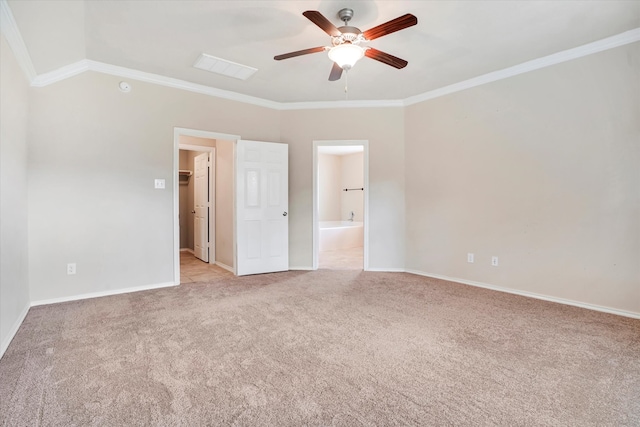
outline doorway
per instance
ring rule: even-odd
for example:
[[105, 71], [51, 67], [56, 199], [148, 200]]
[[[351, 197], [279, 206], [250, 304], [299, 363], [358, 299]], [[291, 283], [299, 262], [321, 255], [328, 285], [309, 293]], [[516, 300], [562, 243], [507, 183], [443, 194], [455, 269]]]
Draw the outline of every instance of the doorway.
[[[174, 234], [174, 280], [176, 284], [181, 283], [180, 273], [181, 251], [188, 236], [193, 235], [193, 247], [188, 256], [196, 253], [196, 234], [200, 235], [199, 250], [199, 258], [206, 262], [198, 261], [205, 266], [216, 265], [235, 274], [233, 257], [235, 245], [235, 235], [233, 231], [234, 209], [233, 205], [235, 144], [240, 136], [182, 128], [174, 128]], [[191, 159], [202, 153], [208, 154], [209, 164], [206, 178], [201, 176], [200, 182], [208, 185], [208, 191], [204, 191], [200, 198], [206, 199], [206, 203], [198, 208], [194, 207], [185, 210], [184, 199], [181, 205], [181, 187], [188, 187], [191, 181], [192, 189], [182, 193], [195, 195], [195, 163], [180, 161], [181, 149], [190, 154]], [[209, 231], [199, 231], [207, 227]], [[199, 234], [195, 229], [198, 223]], [[196, 213], [200, 221], [196, 222]]]
[[368, 270], [368, 141], [364, 140], [313, 141], [313, 269], [323, 268], [334, 269], [351, 269]]

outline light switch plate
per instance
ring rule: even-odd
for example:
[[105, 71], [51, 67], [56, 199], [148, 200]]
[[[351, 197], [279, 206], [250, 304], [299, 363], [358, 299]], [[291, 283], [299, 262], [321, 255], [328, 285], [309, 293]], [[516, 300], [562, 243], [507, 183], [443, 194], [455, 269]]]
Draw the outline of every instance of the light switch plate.
[[165, 189], [165, 179], [155, 179], [155, 189]]

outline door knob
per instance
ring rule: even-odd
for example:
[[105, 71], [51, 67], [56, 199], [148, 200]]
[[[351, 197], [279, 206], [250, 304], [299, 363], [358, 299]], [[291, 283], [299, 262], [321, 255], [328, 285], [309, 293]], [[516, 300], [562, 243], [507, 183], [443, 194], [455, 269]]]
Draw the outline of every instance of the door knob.
[[289, 214], [287, 212], [283, 212], [283, 216], [287, 216]]

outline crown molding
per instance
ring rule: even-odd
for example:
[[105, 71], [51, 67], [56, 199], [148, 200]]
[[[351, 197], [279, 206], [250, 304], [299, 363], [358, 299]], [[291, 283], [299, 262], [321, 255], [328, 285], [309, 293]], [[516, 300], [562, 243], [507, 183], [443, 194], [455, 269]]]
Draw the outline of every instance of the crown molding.
[[277, 110], [333, 109], [338, 108], [400, 108], [525, 73], [628, 44], [640, 41], [640, 27], [610, 37], [496, 71], [400, 100], [354, 100], [299, 102], [279, 102], [216, 88], [160, 75], [86, 59], [37, 76], [31, 59], [6, 0], [0, 0], [0, 14], [2, 30], [32, 86], [43, 87], [88, 71], [92, 71], [188, 91], [205, 95]]
[[10, 8], [6, 0], [0, 0], [0, 28], [2, 33], [10, 46], [19, 65], [25, 74], [29, 82], [33, 82], [37, 75], [35, 68]]
[[404, 106], [404, 100], [341, 100], [339, 101], [326, 101], [304, 102], [293, 102], [279, 103], [278, 110], [294, 110], [317, 109], [353, 108], [379, 108], [400, 107]]
[[273, 101], [247, 95], [225, 90], [215, 88], [178, 79], [118, 66], [91, 60], [87, 60], [89, 70], [102, 73], [136, 80], [159, 85], [188, 91], [206, 95], [240, 102], [274, 109], [278, 109], [280, 103]]
[[403, 101], [405, 106], [411, 105], [471, 88], [504, 79], [521, 74], [561, 63], [617, 47], [640, 41], [640, 27], [635, 29], [574, 48], [566, 50], [500, 70], [440, 88], [418, 95], [407, 98]]
[[145, 82], [230, 100], [278, 110], [320, 109], [337, 108], [403, 107], [403, 100], [382, 101], [378, 100], [367, 101], [353, 100], [313, 102], [283, 103], [224, 90], [164, 76], [91, 60], [85, 59], [50, 72], [42, 74], [33, 79], [31, 85], [35, 87], [44, 87], [87, 71], [92, 71]]
[[36, 87], [44, 87], [49, 85], [66, 79], [90, 70], [89, 61], [85, 59], [46, 73], [44, 73], [39, 75], [32, 80], [31, 86]]

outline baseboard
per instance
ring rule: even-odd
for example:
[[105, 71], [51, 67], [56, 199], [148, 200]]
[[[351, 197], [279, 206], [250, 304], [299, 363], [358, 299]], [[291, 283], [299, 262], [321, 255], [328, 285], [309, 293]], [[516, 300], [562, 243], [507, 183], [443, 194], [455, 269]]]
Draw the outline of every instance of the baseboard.
[[173, 282], [167, 282], [165, 283], [155, 284], [136, 287], [127, 288], [91, 293], [77, 295], [44, 300], [34, 301], [31, 303], [31, 307], [65, 302], [88, 299], [107, 296], [117, 295], [127, 293], [150, 290], [176, 286], [180, 285]]
[[463, 279], [428, 273], [416, 270], [406, 269], [407, 273], [449, 281], [487, 289], [528, 297], [551, 302], [583, 308], [636, 319], [640, 319], [640, 313], [623, 310], [592, 304], [561, 298], [555, 297], [519, 290]]
[[0, 357], [1, 359], [5, 352], [7, 350], [12, 340], [16, 335], [30, 308], [30, 305], [27, 303], [14, 323], [7, 336], [2, 342], [0, 349]]
[[290, 271], [312, 271], [313, 269], [312, 267], [304, 266], [291, 266], [287, 269]]
[[234, 268], [223, 263], [216, 261], [215, 264], [216, 265], [230, 272], [235, 274]]
[[180, 248], [180, 252], [187, 252], [193, 255], [195, 255], [195, 254], [194, 250], [193, 250], [189, 248]]
[[406, 270], [402, 268], [368, 268], [364, 271], [373, 272], [405, 272]]

